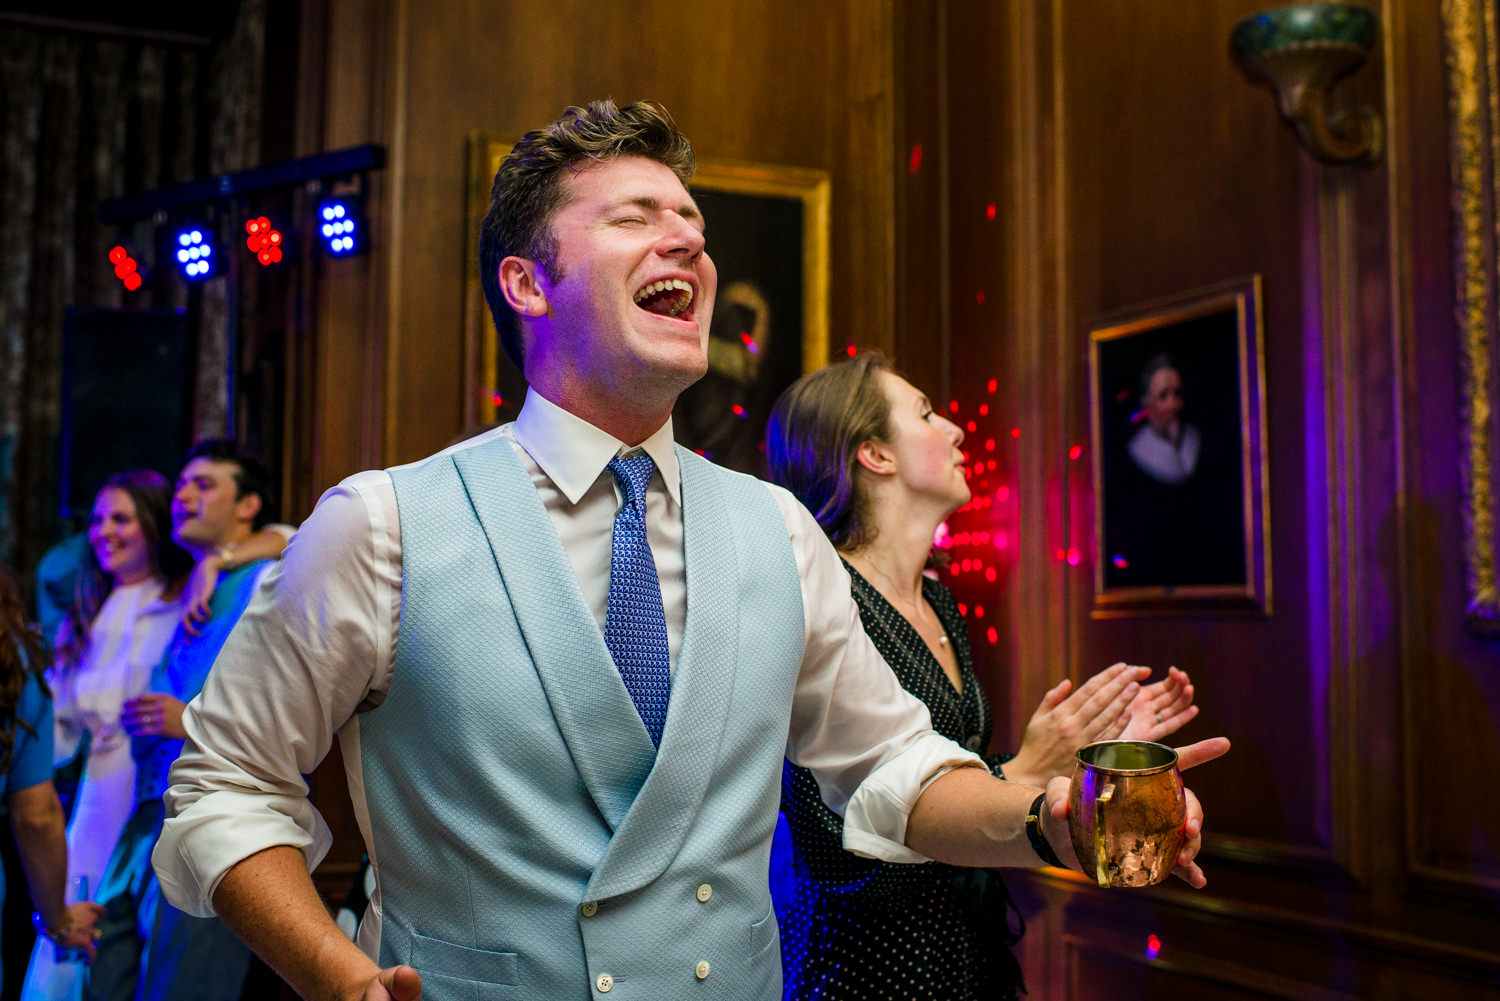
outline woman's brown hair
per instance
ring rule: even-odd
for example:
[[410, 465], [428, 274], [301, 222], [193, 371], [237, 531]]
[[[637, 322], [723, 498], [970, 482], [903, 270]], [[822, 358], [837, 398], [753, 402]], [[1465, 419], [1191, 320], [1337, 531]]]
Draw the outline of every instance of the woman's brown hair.
[[[120, 489], [130, 497], [147, 544], [153, 570], [172, 580], [191, 569], [191, 560], [170, 538], [170, 508], [172, 488], [161, 474], [149, 469], [138, 469], [111, 475], [95, 494], [96, 498], [107, 489]], [[80, 663], [86, 653], [90, 626], [99, 609], [114, 587], [114, 580], [101, 569], [91, 544], [86, 549], [84, 560], [78, 575], [74, 601], [65, 618], [57, 651], [59, 669], [70, 669]]]
[[35, 729], [17, 715], [17, 705], [30, 675], [35, 675], [45, 694], [47, 690], [40, 674], [51, 664], [51, 650], [37, 626], [28, 620], [18, 584], [11, 569], [0, 562], [0, 774], [8, 769], [14, 749], [18, 727], [35, 736]]
[[767, 456], [771, 480], [791, 491], [810, 511], [838, 550], [856, 550], [874, 541], [868, 501], [856, 475], [858, 450], [865, 441], [889, 439], [890, 406], [878, 373], [892, 371], [890, 362], [877, 352], [866, 352], [803, 376], [782, 393], [775, 405], [767, 427]]

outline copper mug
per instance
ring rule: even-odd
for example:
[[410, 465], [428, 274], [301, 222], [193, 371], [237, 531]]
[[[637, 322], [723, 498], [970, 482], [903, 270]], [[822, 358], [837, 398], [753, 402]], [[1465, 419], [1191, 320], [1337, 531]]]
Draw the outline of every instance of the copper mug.
[[1083, 872], [1094, 875], [1100, 887], [1135, 887], [1155, 884], [1169, 877], [1185, 841], [1186, 803], [1176, 750], [1158, 743], [1132, 740], [1108, 740], [1087, 745], [1078, 751], [1070, 791], [1070, 836]]

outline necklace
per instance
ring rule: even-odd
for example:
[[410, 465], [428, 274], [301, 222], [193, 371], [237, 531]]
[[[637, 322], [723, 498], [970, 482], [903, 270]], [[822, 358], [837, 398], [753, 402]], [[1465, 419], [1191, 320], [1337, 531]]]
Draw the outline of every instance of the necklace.
[[[950, 639], [935, 616], [929, 616], [923, 607], [925, 603], [920, 592], [920, 581], [916, 603], [911, 603], [905, 600], [892, 577], [867, 557], [857, 558], [876, 576], [884, 580], [891, 591], [883, 593], [890, 604], [897, 610], [898, 614], [903, 614], [919, 635], [922, 627], [930, 625], [938, 630], [937, 643], [946, 649], [950, 644]], [[904, 612], [902, 606], [906, 606]]]

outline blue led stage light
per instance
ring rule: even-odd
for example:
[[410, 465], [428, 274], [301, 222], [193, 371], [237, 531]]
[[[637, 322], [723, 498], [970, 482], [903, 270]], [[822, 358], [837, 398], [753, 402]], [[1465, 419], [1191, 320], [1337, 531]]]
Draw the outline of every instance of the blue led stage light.
[[365, 228], [362, 209], [356, 200], [345, 198], [324, 200], [319, 209], [317, 223], [327, 251], [331, 256], [345, 257], [361, 253], [366, 249]]
[[207, 226], [196, 224], [187, 224], [180, 227], [173, 243], [173, 252], [182, 276], [189, 281], [202, 281], [219, 273], [218, 256], [214, 250], [211, 231]]

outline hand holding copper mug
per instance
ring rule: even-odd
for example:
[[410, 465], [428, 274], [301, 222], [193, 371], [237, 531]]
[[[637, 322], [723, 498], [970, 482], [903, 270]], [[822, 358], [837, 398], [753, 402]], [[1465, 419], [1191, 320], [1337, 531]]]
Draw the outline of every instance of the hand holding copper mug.
[[1151, 885], [1166, 879], [1185, 844], [1186, 797], [1174, 749], [1161, 744], [1136, 740], [1107, 740], [1087, 745], [1078, 750], [1070, 792], [1070, 836], [1084, 873], [1093, 876], [1101, 887], [1127, 887]]
[[[1177, 759], [1163, 770], [1171, 773], [1169, 780], [1159, 780], [1164, 784], [1170, 784], [1172, 800], [1176, 801], [1176, 790], [1181, 789], [1182, 810], [1177, 824], [1171, 831], [1176, 848], [1169, 844], [1156, 850], [1155, 867], [1144, 867], [1135, 859], [1120, 863], [1119, 868], [1133, 872], [1132, 882], [1115, 882], [1109, 876], [1109, 845], [1104, 853], [1106, 878], [1100, 885], [1146, 885], [1162, 880], [1170, 870], [1196, 888], [1204, 887], [1206, 879], [1194, 860], [1201, 847], [1202, 809], [1191, 789], [1182, 788], [1178, 773], [1220, 756], [1229, 750], [1229, 740], [1222, 738], [1212, 738], [1176, 749], [1162, 748]], [[1073, 849], [1083, 872], [1099, 881], [1098, 851], [1093, 823], [1097, 809], [1097, 793], [1085, 827], [1082, 795], [1078, 783], [1059, 778], [1048, 784], [1046, 835], [1053, 845], [1063, 844]], [[1133, 790], [1122, 790], [1118, 782], [1105, 804], [1106, 835], [1111, 824], [1110, 801], [1118, 806], [1131, 798]], [[1127, 849], [1135, 849], [1134, 838], [1122, 842]], [[1131, 814], [1116, 809], [1115, 816], [1123, 819]], [[1140, 877], [1141, 868], [1146, 868], [1149, 879]]]

